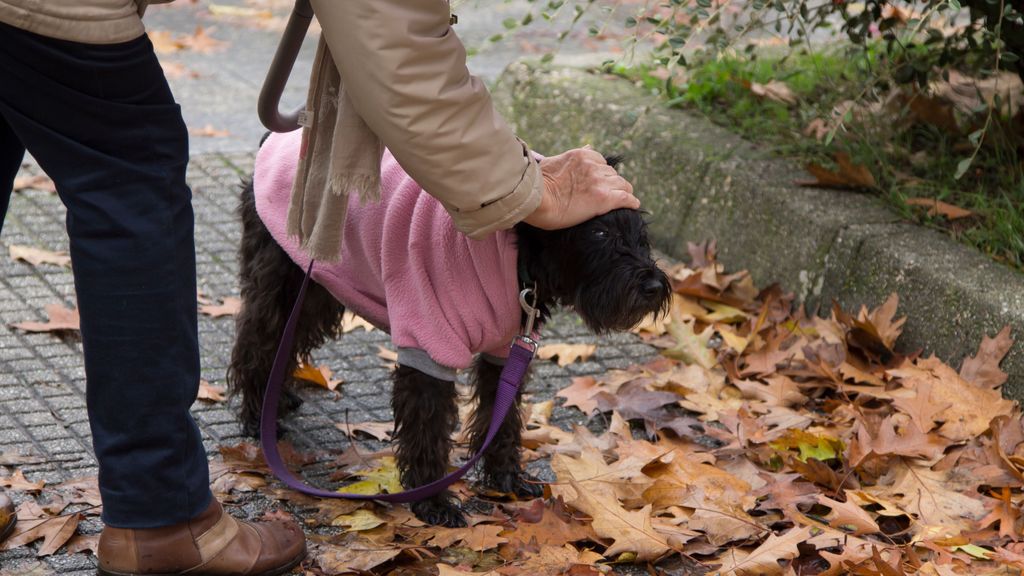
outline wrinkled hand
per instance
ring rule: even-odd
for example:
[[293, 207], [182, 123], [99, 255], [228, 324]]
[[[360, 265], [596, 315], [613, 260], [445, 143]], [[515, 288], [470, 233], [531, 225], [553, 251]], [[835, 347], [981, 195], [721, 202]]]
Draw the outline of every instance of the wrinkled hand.
[[575, 149], [541, 160], [540, 166], [544, 187], [544, 192], [540, 206], [523, 220], [528, 224], [543, 229], [551, 230], [570, 227], [617, 208], [639, 208], [640, 202], [633, 194], [633, 186], [607, 164], [603, 156], [589, 147]]

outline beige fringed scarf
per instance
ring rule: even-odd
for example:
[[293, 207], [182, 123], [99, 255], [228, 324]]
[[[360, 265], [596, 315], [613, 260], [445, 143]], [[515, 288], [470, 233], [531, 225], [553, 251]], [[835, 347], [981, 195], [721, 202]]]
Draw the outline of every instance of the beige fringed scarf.
[[304, 126], [298, 166], [293, 188], [287, 221], [287, 232], [298, 239], [311, 258], [327, 262], [339, 260], [349, 193], [355, 191], [362, 199], [371, 200], [379, 199], [380, 179], [380, 163], [383, 152], [383, 144], [356, 111], [344, 89], [340, 75], [325, 41], [321, 38], [314, 61], [304, 117], [301, 122]]

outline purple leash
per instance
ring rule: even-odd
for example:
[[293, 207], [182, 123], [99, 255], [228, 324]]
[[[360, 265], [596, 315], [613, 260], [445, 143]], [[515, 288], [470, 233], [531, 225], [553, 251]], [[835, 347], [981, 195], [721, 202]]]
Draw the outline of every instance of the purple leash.
[[[286, 485], [298, 491], [314, 496], [329, 498], [338, 498], [406, 503], [420, 501], [442, 492], [471, 469], [484, 453], [499, 430], [510, 408], [515, 404], [518, 391], [537, 349], [537, 341], [527, 336], [517, 336], [512, 344], [508, 358], [501, 373], [490, 423], [483, 445], [464, 465], [440, 479], [425, 485], [398, 493], [369, 495], [344, 493], [320, 489], [307, 484], [290, 471], [280, 455], [277, 442], [277, 411], [282, 387], [285, 377], [284, 370], [288, 362], [294, 340], [295, 331], [313, 266], [311, 261], [295, 303], [286, 324], [266, 387], [261, 415], [261, 445], [265, 459], [271, 471]], [[531, 334], [535, 310], [530, 313], [526, 334]], [[522, 304], [526, 307], [525, 296], [521, 296]]]

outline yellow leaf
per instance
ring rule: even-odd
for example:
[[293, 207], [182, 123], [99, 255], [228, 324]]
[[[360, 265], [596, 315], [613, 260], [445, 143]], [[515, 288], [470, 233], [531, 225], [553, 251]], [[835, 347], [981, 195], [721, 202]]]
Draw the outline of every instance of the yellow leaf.
[[748, 314], [737, 308], [722, 303], [710, 301], [701, 301], [702, 305], [710, 309], [712, 312], [699, 317], [699, 319], [709, 323], [721, 322], [729, 324], [743, 322], [749, 318]]
[[684, 322], [674, 311], [672, 318], [667, 325], [669, 332], [677, 343], [674, 347], [665, 350], [661, 353], [670, 358], [680, 360], [687, 364], [695, 364], [709, 370], [717, 363], [715, 352], [707, 346], [715, 329], [709, 326], [699, 334], [694, 333], [694, 322]]
[[362, 531], [370, 530], [386, 523], [386, 520], [379, 517], [370, 510], [360, 509], [352, 513], [338, 516], [330, 524], [334, 526], [344, 526], [347, 532]]
[[389, 456], [380, 459], [380, 467], [355, 473], [364, 479], [338, 489], [337, 492], [369, 495], [383, 492], [392, 493], [397, 493], [403, 490], [399, 477], [399, 472], [394, 458]]

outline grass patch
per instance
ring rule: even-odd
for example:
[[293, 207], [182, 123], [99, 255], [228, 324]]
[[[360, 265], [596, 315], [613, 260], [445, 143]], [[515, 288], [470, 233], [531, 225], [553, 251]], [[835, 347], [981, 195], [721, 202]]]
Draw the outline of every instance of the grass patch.
[[[848, 50], [840, 46], [827, 51], [759, 57], [731, 56], [695, 63], [666, 80], [664, 71], [648, 68], [622, 68], [615, 71], [664, 96], [670, 106], [695, 110], [751, 140], [772, 147], [777, 153], [830, 167], [836, 153], [843, 152], [871, 171], [878, 185], [873, 189], [905, 218], [944, 231], [1017, 270], [1024, 270], [1024, 178], [1019, 151], [1024, 149], [1024, 113], [966, 116], [957, 113], [958, 127], [945, 126], [913, 107], [925, 103], [933, 113], [942, 110], [928, 91], [915, 92], [912, 87], [893, 81], [900, 63], [887, 62], [880, 50]], [[928, 216], [923, 208], [907, 206], [910, 198], [936, 199], [973, 212], [974, 216], [949, 221], [945, 216]], [[779, 85], [794, 99], [789, 103], [753, 93], [751, 85]], [[965, 172], [960, 164], [974, 156]], [[983, 125], [987, 127], [982, 137], [975, 132]]]

